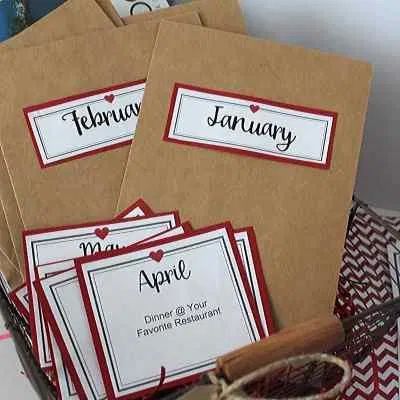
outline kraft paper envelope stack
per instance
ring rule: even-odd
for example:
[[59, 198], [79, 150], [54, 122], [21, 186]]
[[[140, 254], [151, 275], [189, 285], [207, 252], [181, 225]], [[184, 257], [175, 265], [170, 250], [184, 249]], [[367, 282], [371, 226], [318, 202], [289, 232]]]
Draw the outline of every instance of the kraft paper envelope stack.
[[[40, 44], [48, 41], [60, 39], [66, 36], [80, 34], [92, 30], [103, 28], [109, 28], [113, 26], [112, 22], [97, 5], [94, 0], [69, 0], [50, 14], [19, 34], [0, 44], [0, 55], [6, 51]], [[11, 239], [13, 246], [9, 247], [9, 241], [4, 244], [3, 239], [1, 247], [15, 266], [21, 265], [21, 261], [18, 256], [21, 248], [21, 232], [24, 228], [11, 183], [2, 154], [0, 152], [0, 196], [7, 223], [1, 220], [1, 226], [4, 231], [2, 234], [5, 239], [7, 234]], [[12, 277], [12, 282], [18, 282], [19, 273]], [[9, 264], [5, 261], [0, 260], [1, 265], [5, 266]]]
[[332, 312], [333, 308], [349, 209], [356, 172], [372, 73], [370, 65], [335, 55], [204, 28], [162, 22], [149, 73], [148, 84], [121, 192], [118, 210], [124, 209], [133, 198], [142, 197], [156, 209], [179, 208], [184, 219], [190, 218], [195, 227], [230, 219], [235, 226], [254, 226], [257, 236], [276, 319], [282, 327]]
[[[95, 29], [111, 27], [113, 22], [115, 26], [123, 26], [124, 24], [120, 18], [109, 0], [73, 0], [69, 0], [47, 16], [22, 32], [18, 35], [13, 37], [0, 45], [0, 50], [13, 49], [32, 46], [46, 42], [60, 39], [64, 37], [83, 33]], [[4, 219], [4, 214], [1, 215], [0, 224], [0, 263], [5, 266], [9, 270], [17, 270], [20, 262], [14, 249], [21, 249], [20, 239], [23, 228], [23, 224], [2, 155], [0, 157], [0, 182], [2, 202], [7, 213], [7, 219]], [[10, 228], [13, 233], [14, 242], [13, 246], [6, 221], [8, 221]], [[96, 1], [108, 16], [110, 19], [106, 17], [100, 8], [96, 5]], [[182, 11], [186, 12], [187, 8], [184, 8]], [[146, 20], [142, 18], [139, 22]], [[13, 264], [16, 268], [12, 268]]]
[[10, 236], [9, 231], [3, 210], [1, 207], [0, 209], [0, 270], [3, 274], [9, 285], [12, 287], [18, 286], [21, 282], [22, 278], [20, 271], [17, 265], [16, 258], [12, 242]]
[[16, 258], [8, 227], [6, 219], [2, 207], [0, 207], [0, 258], [3, 254], [11, 263], [16, 264]]
[[[70, 224], [93, 220], [109, 219], [115, 209], [129, 149], [127, 145], [75, 159], [70, 159], [59, 164], [42, 167], [36, 149], [37, 144], [31, 136], [23, 111], [26, 107], [38, 105], [72, 96], [89, 96], [88, 92], [106, 89], [103, 102], [117, 90], [123, 90], [120, 85], [145, 79], [158, 27], [158, 22], [148, 22], [76, 37], [7, 53], [0, 57], [1, 68], [6, 67], [11, 71], [0, 83], [9, 94], [0, 104], [0, 115], [7, 116], [0, 125], [1, 142], [3, 152], [25, 228], [52, 226]], [[185, 21], [193, 23], [201, 23], [196, 13], [185, 16]], [[131, 138], [134, 128], [129, 126], [124, 134]], [[80, 140], [80, 135], [72, 130], [66, 133]], [[28, 76], [25, 69], [27, 64], [31, 64]], [[60, 134], [57, 138], [57, 146], [62, 140]], [[59, 130], [57, 126], [53, 133], [59, 135]], [[21, 163], [21, 153], [25, 157]], [[32, 60], [41, 60], [34, 64]]]
[[[78, 95], [86, 91], [107, 87], [108, 84], [118, 84], [130, 79], [146, 79], [148, 65], [158, 26], [157, 21], [150, 21], [143, 30], [140, 23], [122, 29], [123, 33], [109, 32], [105, 35], [97, 33], [86, 38], [77, 38], [43, 47], [16, 52], [12, 56], [2, 57], [1, 65], [13, 65], [13, 79], [7, 78], [5, 84], [8, 90], [12, 90], [13, 96], [0, 105], [4, 112], [14, 116], [0, 125], [3, 149], [16, 196], [24, 227], [29, 228], [72, 223], [109, 218], [115, 209], [129, 147], [124, 147], [46, 168], [40, 167], [23, 113], [24, 107], [58, 99], [64, 96]], [[43, 50], [49, 57], [38, 64], [33, 62], [29, 82], [22, 66], [33, 59], [41, 59]], [[221, 10], [219, 22], [220, 29], [224, 29], [226, 25], [232, 28], [232, 21], [227, 19]], [[237, 8], [236, 31], [243, 32], [243, 20], [239, 8]], [[220, 8], [230, 7], [231, 1], [220, 1]], [[17, 140], [11, 140], [10, 130], [18, 131]], [[22, 167], [18, 155], [22, 153], [26, 156]], [[14, 86], [20, 88], [23, 81], [24, 91], [15, 91]], [[107, 42], [121, 41], [112, 48]], [[103, 57], [110, 50], [110, 57]], [[40, 79], [31, 79], [33, 75]]]

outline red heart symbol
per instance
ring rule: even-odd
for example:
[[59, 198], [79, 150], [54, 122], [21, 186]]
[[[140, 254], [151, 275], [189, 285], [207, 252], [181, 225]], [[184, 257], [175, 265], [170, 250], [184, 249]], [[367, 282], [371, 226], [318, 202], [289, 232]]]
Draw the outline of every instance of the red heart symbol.
[[258, 112], [260, 110], [260, 106], [253, 104], [251, 104], [250, 107], [251, 111], [254, 113]]
[[164, 255], [163, 249], [162, 251], [161, 249], [154, 252], [155, 251], [150, 252], [149, 256], [154, 260], [157, 262], [160, 262]]
[[103, 240], [107, 237], [109, 233], [109, 228], [107, 227], [103, 227], [105, 228], [97, 228], [95, 231], [96, 236]]
[[105, 95], [104, 98], [107, 102], [112, 103], [114, 101], [115, 97], [113, 94], [108, 94], [110, 95]]

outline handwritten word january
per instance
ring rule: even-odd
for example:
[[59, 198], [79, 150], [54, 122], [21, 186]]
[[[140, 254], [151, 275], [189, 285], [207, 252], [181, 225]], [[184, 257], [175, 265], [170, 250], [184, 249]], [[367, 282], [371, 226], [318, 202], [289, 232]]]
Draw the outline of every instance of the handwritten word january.
[[114, 110], [109, 111], [93, 112], [91, 106], [86, 106], [86, 112], [82, 115], [78, 115], [78, 111], [76, 110], [63, 114], [61, 118], [64, 121], [72, 120], [74, 122], [78, 135], [82, 136], [84, 132], [105, 125], [109, 127], [112, 123], [117, 124], [121, 122], [124, 122], [134, 117], [137, 118], [140, 111], [141, 103], [135, 103], [133, 104], [129, 104], [124, 107]]
[[215, 110], [214, 115], [207, 118], [207, 122], [210, 127], [218, 125], [224, 128], [227, 128], [234, 132], [238, 130], [248, 134], [260, 136], [266, 136], [277, 142], [276, 147], [279, 151], [283, 152], [287, 151], [295, 140], [296, 136], [290, 130], [285, 127], [277, 125], [271, 122], [257, 122], [244, 117], [226, 114], [223, 113], [224, 106], [215, 106]]
[[146, 286], [154, 290], [160, 294], [161, 286], [166, 285], [171, 285], [174, 281], [187, 280], [191, 277], [191, 271], [186, 269], [185, 261], [179, 260], [178, 265], [165, 270], [161, 270], [148, 275], [145, 270], [141, 270], [139, 274], [139, 292], [142, 292], [142, 289]]

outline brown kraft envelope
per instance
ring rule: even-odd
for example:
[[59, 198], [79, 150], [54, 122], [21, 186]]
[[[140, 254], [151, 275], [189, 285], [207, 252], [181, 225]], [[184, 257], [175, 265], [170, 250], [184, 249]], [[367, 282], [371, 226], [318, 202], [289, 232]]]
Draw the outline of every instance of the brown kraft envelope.
[[19, 269], [16, 265], [17, 264], [14, 250], [9, 233], [5, 217], [2, 209], [0, 206], [0, 222], [1, 226], [0, 233], [0, 241], [2, 245], [0, 249], [0, 270], [3, 274], [10, 286], [14, 288], [22, 283], [22, 277], [21, 273]]
[[220, 29], [225, 31], [245, 34], [246, 32], [245, 22], [238, 0], [198, 0], [179, 5], [174, 6], [147, 13], [139, 14], [123, 18], [124, 23], [127, 24], [142, 22], [161, 18], [168, 19], [183, 12], [198, 12], [203, 26], [216, 29]]
[[335, 55], [209, 29], [162, 22], [150, 69], [135, 141], [129, 158], [118, 207], [122, 211], [134, 198], [143, 197], [155, 209], [177, 209], [197, 227], [229, 220], [237, 227], [254, 226], [277, 323], [282, 327], [332, 312], [336, 292], [348, 214], [355, 178], [372, 73], [370, 65]]
[[[92, 30], [103, 28], [109, 28], [113, 26], [111, 21], [97, 5], [94, 0], [69, 0], [45, 17], [19, 34], [4, 42], [0, 46], [0, 55], [8, 50], [37, 45], [48, 41], [60, 39], [66, 36], [80, 34]], [[8, 226], [10, 233], [14, 248], [18, 250], [13, 256], [7, 254], [12, 261], [16, 264], [22, 264], [19, 258], [19, 249], [21, 249], [21, 233], [23, 229], [23, 224], [14, 193], [2, 154], [0, 154], [0, 194]]]
[[[3, 254], [8, 258], [11, 262], [16, 264], [16, 261], [15, 254], [8, 227], [7, 223], [2, 206], [0, 208], [0, 255]], [[1, 201], [0, 204], [1, 206]]]
[[[0, 265], [1, 263], [1, 259], [4, 255], [14, 266], [17, 271], [18, 269], [17, 264], [18, 264], [16, 256], [10, 234], [10, 232], [4, 212], [4, 209], [0, 200]], [[6, 176], [6, 177], [8, 181], [8, 176]], [[7, 173], [5, 169], [5, 173]]]
[[[71, 224], [94, 220], [109, 219], [115, 210], [128, 153], [130, 140], [107, 151], [102, 151], [92, 154], [43, 167], [37, 149], [40, 140], [34, 141], [26, 117], [26, 109], [37, 106], [41, 109], [49, 102], [60, 102], [71, 111], [71, 95], [82, 99], [82, 112], [88, 114], [84, 100], [92, 96], [89, 92], [105, 90], [99, 102], [101, 107], [116, 103], [114, 94], [124, 90], [125, 84], [133, 82], [132, 86], [143, 85], [142, 80], [146, 78], [149, 64], [158, 28], [158, 22], [154, 21], [90, 34], [77, 36], [35, 47], [6, 52], [0, 58], [0, 66], [10, 71], [6, 78], [0, 78], [0, 85], [10, 95], [0, 102], [0, 115], [7, 116], [0, 125], [1, 143], [4, 156], [11, 179], [25, 229]], [[82, 137], [74, 126], [72, 111], [65, 121], [55, 117], [60, 123], [68, 122], [67, 126], [72, 127], [65, 137], [73, 137], [75, 146], [76, 138], [90, 139], [89, 132]], [[198, 14], [190, 13], [175, 18], [190, 23], [200, 23]], [[50, 133], [55, 137], [57, 150], [63, 138], [58, 129], [53, 129]], [[129, 126], [124, 137], [131, 139], [133, 128]], [[105, 133], [114, 133], [114, 129], [105, 129]], [[26, 65], [30, 65], [29, 74], [26, 74]]]

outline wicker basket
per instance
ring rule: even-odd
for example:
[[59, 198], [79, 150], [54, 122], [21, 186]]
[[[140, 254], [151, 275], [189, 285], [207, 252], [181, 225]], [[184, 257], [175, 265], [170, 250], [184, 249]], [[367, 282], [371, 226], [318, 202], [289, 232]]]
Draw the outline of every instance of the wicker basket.
[[[332, 349], [331, 355], [319, 354], [292, 358], [268, 365], [229, 385], [210, 376], [209, 377], [218, 388], [215, 399], [247, 399], [264, 398], [285, 399], [292, 398], [315, 399], [332, 399], [338, 397], [349, 383], [351, 377], [349, 364], [359, 362], [378, 344], [397, 319], [400, 307], [398, 301], [389, 303], [390, 312], [382, 312], [381, 305], [377, 304], [371, 310], [366, 303], [364, 308], [342, 300], [340, 304], [337, 303], [336, 308], [341, 317], [347, 317], [347, 328], [350, 333], [341, 348]], [[0, 308], [6, 323], [6, 327], [10, 332], [14, 341], [16, 349], [26, 374], [40, 398], [44, 400], [57, 400], [56, 390], [48, 377], [39, 367], [32, 353], [29, 328], [24, 320], [10, 301], [5, 290], [1, 287], [0, 294]], [[353, 229], [353, 221], [357, 208], [361, 207], [374, 218], [380, 219], [366, 204], [356, 200], [350, 214], [348, 232]], [[189, 388], [181, 388], [166, 393], [160, 392], [155, 397], [161, 399], [171, 400], [184, 396]], [[358, 284], [365, 284], [340, 276], [339, 291], [348, 290], [349, 285], [356, 289]], [[400, 240], [400, 235], [389, 227], [394, 239]], [[379, 219], [380, 224], [385, 222]], [[359, 315], [350, 316], [355, 313]]]

